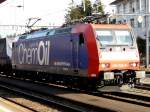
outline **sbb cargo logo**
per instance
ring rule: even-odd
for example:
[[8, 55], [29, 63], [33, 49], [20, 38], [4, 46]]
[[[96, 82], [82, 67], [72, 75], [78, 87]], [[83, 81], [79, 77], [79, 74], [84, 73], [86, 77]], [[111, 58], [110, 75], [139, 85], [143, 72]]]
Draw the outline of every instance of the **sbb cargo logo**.
[[49, 59], [50, 45], [50, 41], [34, 41], [36, 42], [26, 43], [20, 43], [18, 49], [18, 60], [20, 64], [34, 64], [45, 65], [49, 65]]

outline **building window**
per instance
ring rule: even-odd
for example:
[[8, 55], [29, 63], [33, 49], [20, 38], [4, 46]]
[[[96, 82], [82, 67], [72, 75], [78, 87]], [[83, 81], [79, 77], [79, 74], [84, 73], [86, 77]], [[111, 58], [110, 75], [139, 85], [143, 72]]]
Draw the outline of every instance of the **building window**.
[[129, 4], [130, 8], [129, 6], [130, 12], [132, 12], [132, 1], [130, 1]]
[[126, 1], [124, 4], [123, 2], [123, 12], [126, 13], [127, 13], [128, 9]]
[[138, 28], [142, 28], [142, 23], [139, 23], [138, 21]]
[[141, 0], [142, 4], [142, 8], [145, 12], [146, 10], [146, 0]]
[[140, 10], [140, 4], [139, 0], [136, 0], [136, 10]]
[[123, 5], [123, 10], [124, 14], [126, 12], [126, 8], [124, 3]]
[[117, 10], [118, 14], [119, 14], [121, 9], [121, 5], [118, 5]]
[[131, 27], [135, 28], [134, 27], [134, 19], [130, 19], [130, 23]]
[[132, 10], [133, 14], [135, 12], [135, 8], [133, 6]]
[[134, 4], [132, 0], [128, 3], [130, 3], [130, 12], [133, 13], [135, 12]]

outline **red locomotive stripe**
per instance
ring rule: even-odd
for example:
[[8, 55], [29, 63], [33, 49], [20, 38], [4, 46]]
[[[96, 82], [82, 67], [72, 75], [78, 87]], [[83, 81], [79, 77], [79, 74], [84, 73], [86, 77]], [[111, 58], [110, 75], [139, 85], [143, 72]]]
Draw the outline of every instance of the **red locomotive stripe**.
[[96, 40], [93, 29], [91, 24], [80, 24], [76, 25], [75, 29], [73, 29], [72, 33], [78, 33], [82, 32], [84, 34], [86, 43], [87, 44], [88, 58], [88, 77], [91, 77], [92, 74], [96, 74], [96, 76], [98, 76], [99, 68], [99, 63], [98, 52], [96, 42]]
[[87, 29], [85, 34], [86, 34], [87, 43], [88, 53], [89, 58], [88, 56], [89, 62], [88, 71], [88, 75], [90, 78], [92, 74], [96, 74], [96, 76], [98, 76], [99, 68], [99, 64], [98, 51], [96, 43], [96, 40], [93, 29], [91, 25], [88, 26], [88, 31]]

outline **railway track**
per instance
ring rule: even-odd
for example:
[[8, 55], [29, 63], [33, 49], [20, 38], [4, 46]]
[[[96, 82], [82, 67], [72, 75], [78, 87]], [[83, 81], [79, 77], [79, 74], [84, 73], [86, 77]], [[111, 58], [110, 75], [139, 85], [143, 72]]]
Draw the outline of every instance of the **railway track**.
[[[100, 93], [89, 93], [89, 95], [80, 93], [79, 95], [78, 92], [73, 90], [66, 91], [66, 89], [62, 87], [58, 87], [59, 89], [59, 93], [55, 88], [57, 87], [52, 87], [48, 88], [44, 86], [42, 87], [39, 86], [37, 90], [37, 86], [36, 88], [35, 83], [30, 90], [26, 90], [26, 94], [22, 89], [23, 88], [27, 88], [24, 86], [31, 87], [31, 85], [29, 84], [24, 84], [20, 82], [22, 81], [18, 81], [18, 85], [22, 86], [21, 87], [19, 90], [19, 92], [17, 89], [13, 90], [10, 89], [10, 86], [5, 88], [9, 89], [12, 91], [16, 91], [20, 93], [21, 94], [26, 95], [41, 102], [41, 101], [46, 103], [47, 104], [52, 103], [56, 105], [59, 105], [59, 107], [66, 108], [66, 110], [77, 111], [105, 111], [109, 112], [116, 111], [122, 111], [120, 112], [126, 111], [124, 112], [128, 111], [126, 109], [124, 110], [125, 107], [121, 108], [122, 107], [114, 107], [117, 105], [127, 105], [126, 108], [127, 107], [131, 106], [130, 111], [136, 111], [133, 109], [136, 109], [138, 105], [138, 109], [139, 108], [137, 112], [141, 112], [139, 110], [142, 108], [146, 110], [146, 109], [150, 110], [149, 109], [150, 104], [149, 99], [147, 100], [144, 99], [146, 98], [150, 98], [145, 96], [145, 98], [144, 98], [139, 95], [133, 95], [133, 93], [131, 98], [131, 95], [128, 93], [116, 93], [114, 92], [110, 94], [111, 93], [98, 94]], [[2, 77], [1, 79], [0, 77], [0, 81], [3, 81], [3, 83], [7, 81], [9, 82], [9, 80], [4, 77]], [[84, 96], [88, 96], [84, 99], [88, 99], [89, 98], [88, 102], [82, 101], [83, 97], [86, 97]], [[16, 80], [14, 84], [14, 82], [11, 82], [11, 86], [16, 84]], [[109, 105], [109, 103], [111, 104], [111, 108], [109, 108], [105, 105]], [[39, 92], [38, 89], [42, 90], [44, 91]], [[108, 104], [104, 105], [107, 101]], [[51, 92], [51, 93], [49, 92], [50, 90]], [[51, 95], [51, 98], [48, 98], [50, 97]], [[67, 96], [64, 95], [66, 94]], [[48, 95], [49, 97], [47, 97]], [[140, 97], [140, 101], [139, 99]], [[6, 87], [6, 84], [5, 85]], [[3, 86], [4, 88], [4, 85]], [[55, 95], [52, 95], [53, 94]], [[135, 98], [136, 97], [136, 100]], [[112, 102], [114, 103], [111, 103]]]
[[35, 99], [31, 98], [33, 97], [28, 97], [25, 95], [17, 92], [17, 90], [15, 88], [8, 85], [0, 84], [0, 98], [4, 100], [5, 102], [7, 101], [8, 103], [5, 103], [9, 105], [5, 105], [11, 108], [12, 110], [12, 112], [49, 112], [53, 111], [57, 112], [58, 111], [62, 111], [64, 109], [60, 109], [52, 105], [50, 106], [52, 107], [46, 106], [48, 105], [43, 105], [39, 100], [39, 102]]
[[139, 85], [135, 85], [135, 88], [146, 90], [149, 90], [150, 92], [150, 85], [148, 84], [137, 84]]
[[148, 90], [143, 90], [143, 88], [141, 89], [132, 88], [126, 87], [122, 87], [127, 89], [121, 89], [121, 91], [105, 92], [101, 94], [98, 93], [100, 92], [95, 93], [97, 92], [91, 93], [90, 91], [90, 95], [91, 94], [98, 96], [107, 98], [116, 100], [130, 103], [134, 104], [141, 105], [148, 107], [150, 107], [150, 91]]
[[114, 93], [109, 93], [101, 95], [103, 96], [103, 97], [112, 99], [116, 100], [130, 103], [138, 105], [147, 106], [145, 107], [150, 107], [150, 97], [145, 97], [144, 95], [144, 97], [140, 95], [130, 94], [132, 93], [120, 92], [112, 92]]
[[[105, 111], [110, 112], [116, 112], [112, 110], [110, 109], [106, 109], [101, 107], [93, 106], [95, 105], [86, 104], [78, 102], [65, 99], [63, 99], [63, 98], [50, 95], [50, 93], [47, 97], [47, 94], [41, 94], [38, 90], [38, 94], [37, 91], [31, 90], [33, 91], [24, 88], [24, 89], [19, 87], [19, 89], [17, 86], [13, 86], [7, 83], [7, 84], [3, 82], [3, 83], [0, 84], [0, 87], [6, 89], [10, 91], [12, 91], [18, 94], [20, 94], [27, 97], [31, 98], [33, 100], [40, 102], [40, 103], [48, 105], [51, 104], [55, 105], [61, 109], [65, 111], [69, 111], [84, 112], [90, 111], [97, 112], [97, 111], [101, 112]], [[33, 112], [37, 112], [36, 110], [32, 110]], [[26, 106], [22, 105], [20, 105], [24, 107]], [[27, 106], [26, 108], [28, 108]]]
[[[70, 106], [71, 104], [70, 105], [68, 104], [63, 103], [67, 101], [62, 101], [60, 98], [58, 102], [58, 98], [56, 101], [56, 98], [46, 98], [45, 96], [29, 91], [26, 90], [26, 91], [21, 90], [17, 88], [11, 87], [8, 85], [2, 85], [1, 83], [0, 87], [4, 89], [8, 89], [7, 90], [15, 92], [17, 94], [19, 94], [31, 99], [32, 101], [36, 101], [46, 105], [54, 105], [58, 108], [63, 112], [64, 110], [64, 112], [67, 111], [76, 111], [80, 112], [88, 110], [88, 109], [84, 110], [84, 109], [85, 108], [81, 108], [80, 106], [80, 109], [78, 105], [78, 107], [76, 106]], [[35, 109], [30, 108], [29, 104], [28, 106], [26, 105], [21, 104], [11, 99], [2, 97], [5, 99], [20, 106], [25, 108], [32, 112], [42, 112]]]

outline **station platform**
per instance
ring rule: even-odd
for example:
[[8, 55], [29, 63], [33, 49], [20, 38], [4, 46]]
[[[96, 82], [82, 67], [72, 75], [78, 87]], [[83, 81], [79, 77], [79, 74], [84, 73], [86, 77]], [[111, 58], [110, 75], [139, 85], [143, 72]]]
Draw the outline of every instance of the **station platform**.
[[139, 81], [143, 84], [147, 84], [150, 85], [150, 77], [146, 77], [148, 78], [144, 78]]
[[30, 111], [14, 103], [8, 101], [0, 97], [0, 112], [33, 112], [31, 111]]

